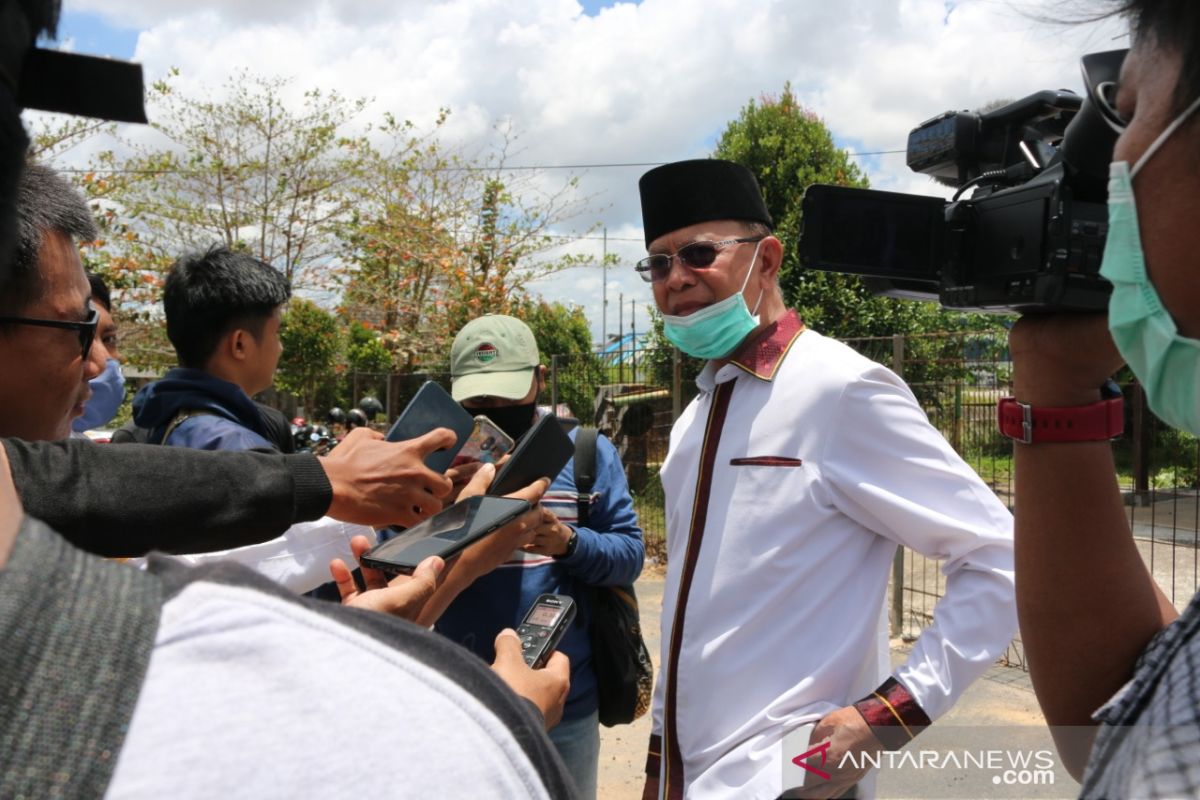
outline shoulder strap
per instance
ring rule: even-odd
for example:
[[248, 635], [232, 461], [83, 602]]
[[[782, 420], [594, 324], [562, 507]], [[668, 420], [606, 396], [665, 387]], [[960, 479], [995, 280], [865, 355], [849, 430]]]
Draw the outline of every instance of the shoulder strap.
[[587, 527], [591, 493], [596, 477], [597, 445], [598, 430], [593, 427], [579, 426], [575, 442], [574, 467], [574, 481], [576, 489], [578, 514], [578, 525]]
[[162, 445], [166, 445], [172, 433], [184, 422], [188, 419], [194, 416], [202, 416], [204, 415], [217, 416], [210, 411], [202, 409], [184, 409], [177, 414], [168, 425], [161, 437], [155, 443]]

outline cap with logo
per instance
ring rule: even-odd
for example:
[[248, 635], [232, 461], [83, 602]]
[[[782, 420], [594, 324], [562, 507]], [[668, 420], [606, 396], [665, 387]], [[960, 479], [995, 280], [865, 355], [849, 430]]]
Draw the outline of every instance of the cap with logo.
[[523, 322], [515, 318], [501, 315], [486, 315], [472, 321], [463, 327], [456, 336], [451, 349], [452, 397], [459, 402], [472, 397], [489, 396], [512, 400], [521, 399], [529, 393], [539, 360], [538, 348], [531, 329]]

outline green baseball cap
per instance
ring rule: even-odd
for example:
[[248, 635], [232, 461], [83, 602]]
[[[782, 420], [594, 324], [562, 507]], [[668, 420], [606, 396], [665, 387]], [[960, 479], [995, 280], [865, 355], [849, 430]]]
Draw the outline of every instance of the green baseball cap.
[[459, 402], [474, 397], [489, 396], [512, 400], [521, 399], [529, 393], [535, 371], [539, 363], [539, 351], [531, 329], [521, 320], [505, 315], [486, 315], [470, 322], [461, 329], [455, 338], [451, 350], [452, 397]]

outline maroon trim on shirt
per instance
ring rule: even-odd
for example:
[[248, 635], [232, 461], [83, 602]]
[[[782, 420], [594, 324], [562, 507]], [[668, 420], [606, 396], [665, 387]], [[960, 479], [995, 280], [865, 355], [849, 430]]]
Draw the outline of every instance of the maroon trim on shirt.
[[729, 462], [731, 466], [757, 466], [780, 467], [800, 467], [803, 463], [801, 459], [783, 456], [758, 456], [752, 457], [733, 458]]
[[662, 736], [655, 734], [651, 734], [649, 742], [645, 769], [646, 775], [642, 796], [642, 800], [657, 800], [660, 783], [660, 774], [662, 743]]
[[683, 762], [677, 739], [676, 698], [678, 668], [686, 606], [707, 520], [707, 512], [720, 437], [736, 381], [730, 380], [716, 387], [708, 417], [702, 446], [689, 536], [677, 598], [667, 658], [667, 681], [665, 695], [663, 738], [664, 749], [660, 750], [667, 758], [665, 774], [665, 796], [667, 800], [682, 800], [684, 783]]
[[917, 703], [909, 691], [893, 677], [889, 677], [876, 691], [853, 704], [887, 750], [899, 750], [933, 722]]
[[795, 340], [805, 329], [804, 324], [795, 310], [789, 308], [784, 315], [768, 326], [754, 339], [746, 344], [731, 357], [730, 363], [759, 378], [768, 381], [772, 380], [780, 364], [786, 356]]

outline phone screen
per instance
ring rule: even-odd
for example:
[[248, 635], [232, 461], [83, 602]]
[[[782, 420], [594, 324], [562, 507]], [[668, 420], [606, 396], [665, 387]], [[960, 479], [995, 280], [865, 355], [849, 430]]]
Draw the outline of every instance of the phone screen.
[[537, 625], [543, 627], [551, 627], [555, 624], [562, 613], [562, 608], [543, 604], [538, 604], [530, 614], [526, 621], [529, 624]]

